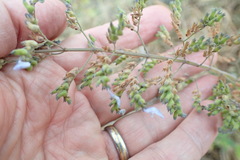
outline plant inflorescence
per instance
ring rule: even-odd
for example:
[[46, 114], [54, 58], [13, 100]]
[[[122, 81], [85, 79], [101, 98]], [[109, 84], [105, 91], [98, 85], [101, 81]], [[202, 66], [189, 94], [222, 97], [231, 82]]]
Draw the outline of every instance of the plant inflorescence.
[[[14, 69], [17, 70], [22, 69], [31, 70], [46, 57], [73, 51], [88, 51], [90, 55], [84, 66], [74, 68], [66, 74], [61, 85], [54, 90], [51, 94], [56, 94], [56, 100], [61, 99], [70, 104], [72, 99], [68, 94], [69, 87], [79, 73], [84, 72], [84, 76], [77, 87], [80, 90], [86, 87], [92, 89], [94, 85], [100, 86], [109, 93], [111, 101], [109, 105], [111, 108], [111, 112], [115, 112], [122, 115], [125, 114], [125, 110], [121, 107], [121, 98], [124, 92], [126, 92], [130, 101], [130, 105], [136, 110], [141, 110], [158, 115], [164, 118], [159, 111], [151, 107], [149, 108], [148, 101], [143, 98], [143, 94], [150, 86], [159, 86], [159, 93], [157, 97], [159, 101], [166, 105], [168, 111], [172, 114], [174, 119], [187, 116], [183, 111], [181, 105], [180, 98], [177, 94], [179, 90], [177, 80], [173, 78], [175, 73], [172, 70], [173, 62], [192, 65], [198, 67], [200, 67], [213, 74], [221, 77], [219, 82], [213, 89], [213, 95], [209, 98], [214, 102], [207, 106], [201, 105], [201, 93], [197, 90], [193, 92], [193, 106], [199, 112], [206, 110], [209, 116], [221, 114], [223, 118], [223, 125], [219, 130], [225, 132], [240, 131], [240, 78], [212, 66], [207, 66], [202, 63], [213, 56], [226, 46], [240, 45], [240, 35], [230, 35], [220, 32], [217, 27], [225, 15], [221, 9], [217, 8], [213, 9], [197, 22], [193, 23], [189, 28], [183, 29], [181, 25], [182, 2], [178, 0], [170, 2], [172, 25], [177, 36], [182, 45], [168, 57], [149, 53], [147, 46], [145, 45], [139, 32], [141, 19], [147, 0], [136, 0], [132, 8], [131, 18], [130, 21], [122, 10], [119, 14], [117, 24], [110, 22], [108, 30], [106, 34], [107, 39], [113, 47], [109, 46], [101, 48], [96, 47], [94, 35], [86, 35], [81, 26], [72, 8], [70, 0], [61, 0], [66, 6], [66, 14], [68, 26], [82, 33], [88, 42], [88, 48], [65, 48], [61, 47], [61, 42], [49, 40], [42, 32], [38, 24], [38, 20], [35, 15], [36, 3], [43, 3], [43, 0], [23, 0], [23, 3], [27, 10], [25, 24], [31, 32], [31, 40], [26, 40], [22, 42], [23, 48], [14, 49], [10, 54], [16, 57]], [[139, 53], [133, 50], [116, 50], [116, 44], [123, 34], [123, 29], [128, 29], [136, 33], [142, 43], [144, 53]], [[141, 69], [138, 70], [138, 75], [142, 74], [144, 78], [148, 72], [157, 65], [162, 63], [166, 66], [163, 68], [164, 76], [150, 79], [139, 80], [138, 76], [133, 76], [131, 73], [142, 63]], [[165, 26], [159, 26], [159, 30], [156, 36], [163, 40], [166, 45], [173, 47], [174, 45], [170, 34]], [[202, 50], [202, 55], [206, 59], [200, 64], [186, 60], [186, 56]], [[207, 35], [196, 36], [196, 35], [206, 28], [210, 28], [212, 32], [211, 36]], [[7, 57], [0, 60], [0, 68], [13, 61], [7, 61]], [[112, 82], [109, 77], [114, 74], [117, 74], [117, 78]], [[92, 61], [93, 55], [97, 57]], [[184, 80], [185, 85], [188, 80]]]

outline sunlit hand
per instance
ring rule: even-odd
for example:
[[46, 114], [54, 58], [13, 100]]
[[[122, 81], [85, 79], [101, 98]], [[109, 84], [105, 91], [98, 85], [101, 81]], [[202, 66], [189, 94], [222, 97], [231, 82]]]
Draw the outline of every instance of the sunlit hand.
[[[66, 53], [61, 55], [45, 59], [36, 67], [30, 72], [22, 70], [18, 71], [13, 71], [13, 65], [8, 65], [1, 70], [0, 75], [0, 129], [0, 159], [5, 160], [9, 159], [14, 160], [20, 159], [25, 160], [38, 160], [43, 159], [50, 160], [54, 159], [59, 160], [105, 160], [109, 159], [118, 160], [117, 152], [111, 139], [107, 133], [100, 128], [106, 124], [118, 118], [119, 115], [111, 114], [110, 109], [108, 105], [110, 96], [106, 91], [102, 91], [100, 86], [91, 91], [85, 88], [82, 92], [75, 90], [75, 84], [73, 83], [70, 89], [69, 94], [72, 100], [72, 104], [68, 105], [60, 100], [56, 101], [55, 96], [50, 95], [51, 91], [61, 84], [65, 73], [76, 66], [82, 66], [88, 57], [90, 53]], [[187, 118], [178, 118], [175, 122], [161, 103], [153, 105], [159, 109], [166, 118], [163, 119], [157, 116], [152, 117], [148, 114], [143, 112], [138, 112], [130, 115], [116, 122], [115, 126], [119, 131], [123, 138], [128, 148], [131, 159], [142, 160], [172, 160], [179, 159], [190, 160], [199, 159], [204, 155], [216, 136], [219, 118], [215, 117], [210, 118], [204, 113], [199, 114], [192, 110], [192, 102], [191, 93], [196, 87], [196, 82], [202, 94], [203, 99], [207, 98], [211, 93], [211, 89], [218, 79], [211, 76], [206, 76], [199, 79], [194, 83], [190, 85], [179, 93], [184, 112], [188, 114]], [[20, 0], [4, 0], [0, 2], [0, 31], [1, 35], [0, 44], [1, 48], [0, 53], [1, 57], [7, 56], [11, 50], [15, 49], [21, 41], [28, 38], [29, 32], [25, 26], [24, 21], [24, 16], [25, 10]], [[42, 29], [49, 39], [55, 38], [62, 32], [65, 26], [64, 5], [60, 2], [56, 0], [46, 0], [46, 2], [37, 6], [37, 16]], [[146, 9], [143, 15], [140, 33], [146, 43], [150, 42], [154, 37], [159, 25], [164, 25], [170, 30], [170, 14], [169, 10], [162, 6], [153, 6]], [[125, 48], [132, 49], [138, 47], [141, 43], [137, 36], [129, 30], [126, 30], [117, 44], [117, 48]], [[97, 39], [96, 46], [110, 46], [105, 36], [107, 31], [108, 24], [85, 31], [94, 35]], [[80, 34], [65, 40], [62, 44], [63, 47], [74, 48], [87, 47], [87, 43], [84, 37]], [[175, 75], [177, 77], [194, 75], [202, 70], [200, 68], [184, 65], [180, 71]], [[161, 70], [163, 66], [158, 64], [147, 76], [148, 78], [163, 75]], [[152, 87], [143, 95], [148, 101], [157, 95], [157, 87]], [[128, 112], [133, 109], [128, 105], [130, 104], [126, 95], [122, 99], [122, 105]], [[204, 60], [199, 53], [186, 58], [199, 63]], [[173, 68], [177, 69], [180, 65], [175, 63]], [[78, 79], [83, 78], [81, 74]], [[211, 64], [208, 61], [204, 64]]]

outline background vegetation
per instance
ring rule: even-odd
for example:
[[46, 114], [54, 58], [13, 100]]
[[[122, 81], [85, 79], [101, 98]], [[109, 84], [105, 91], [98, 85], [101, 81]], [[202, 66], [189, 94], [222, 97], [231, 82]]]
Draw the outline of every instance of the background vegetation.
[[[194, 22], [196, 22], [204, 16], [206, 12], [213, 8], [222, 8], [226, 15], [221, 26], [222, 32], [231, 34], [232, 33], [240, 33], [240, 0], [183, 0], [183, 16], [182, 20], [183, 28], [189, 27]], [[73, 7], [84, 29], [87, 29], [99, 25], [101, 25], [115, 19], [118, 12], [118, 7], [124, 10], [129, 13], [134, 0], [72, 0]], [[219, 135], [210, 149], [206, 155], [201, 160], [240, 160], [240, 137], [239, 133], [226, 135], [220, 134]], [[240, 75], [240, 50], [239, 46], [223, 49], [220, 53], [218, 65], [220, 68], [233, 74]], [[159, 42], [152, 42], [149, 46], [151, 51], [160, 52], [165, 50], [168, 48], [163, 45], [159, 45]], [[156, 4], [168, 4], [170, 0], [149, 0], [148, 5]], [[68, 28], [63, 34], [62, 38], [69, 36], [76, 33]]]

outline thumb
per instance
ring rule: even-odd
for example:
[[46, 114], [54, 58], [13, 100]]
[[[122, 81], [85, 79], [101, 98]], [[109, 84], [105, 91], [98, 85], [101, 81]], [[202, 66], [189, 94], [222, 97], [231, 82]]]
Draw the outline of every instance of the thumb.
[[[21, 41], [28, 39], [30, 32], [25, 25], [25, 13], [27, 13], [21, 0], [4, 0], [0, 2], [0, 31], [1, 36], [0, 43], [0, 57], [3, 57], [9, 54], [9, 52], [17, 47]], [[66, 20], [65, 15], [65, 5], [61, 2], [57, 0], [47, 0], [43, 3], [38, 3], [36, 6], [36, 16], [39, 21], [39, 25], [44, 34], [50, 39], [54, 39], [60, 34], [61, 34], [65, 27]]]

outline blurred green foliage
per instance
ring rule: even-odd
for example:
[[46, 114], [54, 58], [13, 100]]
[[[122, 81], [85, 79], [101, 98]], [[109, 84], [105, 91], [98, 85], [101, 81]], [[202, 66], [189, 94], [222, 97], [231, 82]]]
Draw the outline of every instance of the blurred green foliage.
[[240, 139], [239, 134], [219, 134], [211, 148], [208, 152], [205, 157], [202, 158], [202, 160], [239, 160], [240, 158]]

